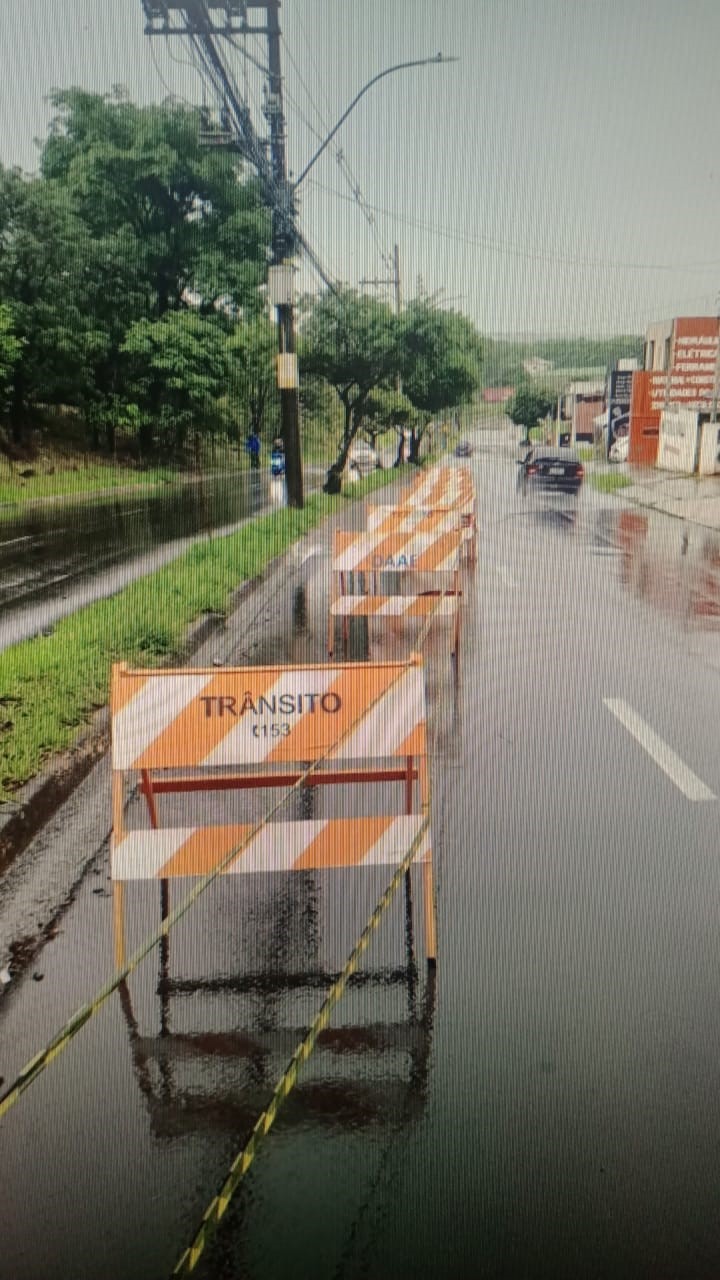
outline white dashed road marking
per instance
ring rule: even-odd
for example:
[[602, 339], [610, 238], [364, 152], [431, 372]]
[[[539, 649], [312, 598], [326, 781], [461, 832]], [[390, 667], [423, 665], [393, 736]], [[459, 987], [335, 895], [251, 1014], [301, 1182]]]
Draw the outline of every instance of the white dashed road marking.
[[716, 800], [716, 796], [679, 757], [627, 703], [620, 699], [604, 698], [604, 704], [678, 788], [692, 802], [703, 802]]

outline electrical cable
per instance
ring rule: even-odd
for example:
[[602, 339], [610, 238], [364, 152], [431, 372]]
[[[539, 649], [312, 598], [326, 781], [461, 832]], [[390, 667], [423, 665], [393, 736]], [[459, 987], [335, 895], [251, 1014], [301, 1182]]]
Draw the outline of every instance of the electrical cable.
[[164, 77], [159, 65], [152, 40], [149, 40], [149, 45], [150, 55], [157, 75], [160, 81], [170, 98], [179, 99], [191, 105], [186, 98], [171, 89]]
[[[339, 144], [332, 142], [330, 148], [335, 156], [340, 171], [348, 186], [370, 229], [373, 240], [385, 270], [394, 274], [394, 261], [381, 239], [375, 218], [361, 189], [360, 184]], [[312, 109], [318, 118], [324, 132], [320, 133], [303, 114], [286, 89], [285, 94], [288, 101], [292, 103], [301, 120], [320, 143], [331, 127], [326, 117], [317, 104], [300, 71], [285, 38], [281, 37], [286, 56], [296, 75], [304, 91]], [[313, 58], [313, 64], [318, 75], [316, 64]], [[323, 88], [324, 95], [329, 104], [327, 96]]]
[[[573, 258], [555, 254], [548, 251], [527, 249], [511, 242], [505, 242], [441, 227], [436, 224], [412, 218], [381, 206], [368, 205], [376, 212], [409, 226], [446, 239], [453, 240], [500, 253], [504, 253], [532, 260], [571, 266], [608, 270], [628, 270], [666, 273], [699, 272], [720, 266], [720, 259], [701, 263], [679, 264], [662, 264], [619, 262], [610, 260]], [[320, 190], [348, 203], [353, 198], [314, 179], [309, 177], [308, 182]]]

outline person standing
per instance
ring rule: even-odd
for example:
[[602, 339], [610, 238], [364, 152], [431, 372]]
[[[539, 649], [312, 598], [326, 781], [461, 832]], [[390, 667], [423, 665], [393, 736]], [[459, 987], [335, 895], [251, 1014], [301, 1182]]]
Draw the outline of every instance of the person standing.
[[286, 505], [286, 464], [283, 440], [277, 437], [273, 442], [270, 460], [271, 481], [270, 486], [270, 493], [271, 503], [276, 506]]
[[259, 469], [260, 463], [260, 439], [255, 430], [251, 428], [246, 441], [246, 450], [249, 455], [251, 469]]

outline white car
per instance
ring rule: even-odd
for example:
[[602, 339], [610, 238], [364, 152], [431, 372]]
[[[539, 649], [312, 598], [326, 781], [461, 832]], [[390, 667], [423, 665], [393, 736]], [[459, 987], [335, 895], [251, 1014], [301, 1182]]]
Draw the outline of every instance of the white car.
[[377, 452], [366, 440], [355, 440], [348, 453], [348, 466], [352, 469], [358, 469], [363, 476], [375, 470], [378, 465], [379, 460]]
[[629, 436], [625, 435], [615, 439], [609, 450], [608, 458], [610, 462], [622, 463], [628, 461], [629, 449]]

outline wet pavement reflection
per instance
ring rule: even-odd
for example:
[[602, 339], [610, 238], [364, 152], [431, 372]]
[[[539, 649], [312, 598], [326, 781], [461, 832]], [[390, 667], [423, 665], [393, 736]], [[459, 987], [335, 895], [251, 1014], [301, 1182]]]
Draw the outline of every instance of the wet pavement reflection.
[[12, 631], [14, 618], [21, 615], [32, 632], [32, 610], [36, 603], [39, 626], [44, 624], [47, 601], [62, 601], [92, 584], [100, 586], [111, 571], [114, 590], [124, 581], [118, 568], [145, 554], [155, 552], [177, 541], [231, 526], [268, 503], [268, 481], [254, 473], [239, 471], [233, 474], [212, 475], [173, 482], [159, 490], [100, 496], [90, 501], [28, 507], [17, 519], [0, 523], [0, 644]]
[[720, 616], [720, 537], [704, 529], [634, 510], [606, 511], [597, 514], [591, 537], [597, 549], [610, 549], [618, 555], [620, 581], [630, 594], [660, 612], [681, 621], [694, 629], [712, 631], [717, 629]]

